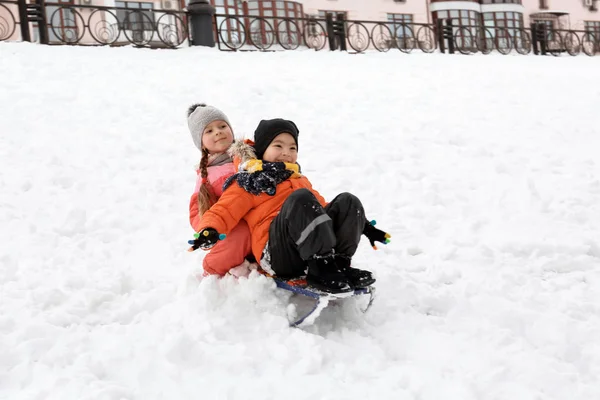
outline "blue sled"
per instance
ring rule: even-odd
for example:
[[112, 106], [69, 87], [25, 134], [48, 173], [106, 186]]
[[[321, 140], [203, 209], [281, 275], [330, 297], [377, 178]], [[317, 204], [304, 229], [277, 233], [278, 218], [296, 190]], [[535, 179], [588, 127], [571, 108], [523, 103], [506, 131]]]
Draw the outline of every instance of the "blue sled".
[[311, 325], [318, 317], [323, 309], [327, 307], [329, 301], [342, 299], [364, 295], [370, 295], [367, 307], [361, 310], [364, 314], [370, 308], [374, 300], [375, 288], [371, 286], [364, 288], [356, 289], [352, 292], [336, 294], [324, 292], [306, 285], [303, 280], [294, 280], [290, 281], [273, 278], [277, 286], [282, 289], [304, 296], [314, 299], [315, 303], [312, 309], [294, 321], [290, 321], [290, 326], [297, 327]]

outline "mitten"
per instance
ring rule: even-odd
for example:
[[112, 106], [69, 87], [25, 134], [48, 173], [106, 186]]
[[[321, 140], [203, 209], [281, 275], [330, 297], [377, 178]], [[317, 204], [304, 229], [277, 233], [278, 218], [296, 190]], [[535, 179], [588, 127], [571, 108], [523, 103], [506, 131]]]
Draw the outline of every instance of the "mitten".
[[204, 250], [207, 250], [211, 248], [220, 240], [225, 239], [226, 235], [224, 234], [219, 234], [215, 229], [211, 228], [206, 228], [201, 231], [195, 234], [193, 240], [189, 240], [188, 242], [191, 246], [187, 251], [194, 251], [200, 248]]
[[374, 227], [376, 221], [374, 220], [370, 222], [367, 221], [363, 230], [363, 234], [368, 238], [373, 249], [377, 250], [375, 243], [376, 241], [381, 243], [386, 244], [390, 242], [391, 235]]

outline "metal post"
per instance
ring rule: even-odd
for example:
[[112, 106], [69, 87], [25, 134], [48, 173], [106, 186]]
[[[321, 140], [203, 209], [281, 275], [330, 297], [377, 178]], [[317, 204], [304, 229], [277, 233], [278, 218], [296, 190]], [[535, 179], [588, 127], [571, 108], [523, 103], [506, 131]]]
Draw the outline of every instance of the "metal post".
[[336, 36], [335, 30], [334, 27], [333, 18], [332, 14], [328, 13], [326, 15], [326, 27], [329, 44], [329, 46], [331, 51], [335, 51], [337, 49]]
[[541, 52], [542, 56], [547, 54], [548, 44], [548, 28], [546, 24], [540, 23], [538, 25], [538, 34], [540, 35], [539, 39], [541, 43]]
[[436, 21], [437, 33], [436, 31], [437, 40], [439, 44], [440, 52], [445, 53], [446, 48], [445, 44], [444, 35], [444, 23], [443, 19], [439, 19]]
[[26, 0], [18, 0], [19, 22], [20, 20], [21, 37], [23, 41], [31, 42], [31, 39], [29, 27], [29, 21], [27, 13], [27, 7]]
[[190, 16], [189, 21], [191, 37], [191, 46], [200, 46], [215, 47], [215, 42], [213, 28], [213, 17], [215, 13], [215, 8], [210, 4], [208, 0], [190, 0], [188, 6], [188, 12]]
[[450, 54], [454, 54], [455, 52], [454, 34], [453, 29], [453, 23], [451, 18], [449, 18], [445, 21], [447, 22], [446, 31], [448, 42], [448, 49]]
[[339, 37], [340, 49], [342, 51], [347, 51], [346, 38], [346, 30], [345, 32], [346, 26], [345, 15], [342, 13], [338, 13], [336, 18], [337, 32], [336, 32], [338, 39]]
[[539, 55], [539, 50], [538, 31], [537, 24], [534, 22], [530, 24], [531, 31], [532, 45], [533, 51], [535, 55]]
[[42, 44], [49, 44], [49, 39], [47, 22], [47, 18], [45, 4], [44, 0], [36, 0], [36, 4], [38, 7], [38, 11], [37, 13], [39, 17], [38, 22], [38, 26], [40, 42]]

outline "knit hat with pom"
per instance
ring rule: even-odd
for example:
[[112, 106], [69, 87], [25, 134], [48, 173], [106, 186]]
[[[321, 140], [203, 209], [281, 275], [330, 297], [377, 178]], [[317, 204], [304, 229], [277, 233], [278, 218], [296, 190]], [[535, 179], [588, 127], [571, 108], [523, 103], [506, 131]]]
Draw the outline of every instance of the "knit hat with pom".
[[231, 125], [226, 115], [220, 110], [212, 106], [201, 103], [192, 105], [188, 109], [188, 126], [195, 145], [199, 150], [202, 150], [202, 135], [207, 125], [215, 121], [220, 120], [225, 121], [231, 129]]

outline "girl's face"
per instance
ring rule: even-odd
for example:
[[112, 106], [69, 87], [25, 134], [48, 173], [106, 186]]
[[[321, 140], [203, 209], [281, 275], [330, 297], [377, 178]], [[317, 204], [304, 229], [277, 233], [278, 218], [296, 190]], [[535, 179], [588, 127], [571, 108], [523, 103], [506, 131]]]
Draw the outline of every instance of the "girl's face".
[[265, 151], [263, 157], [263, 161], [270, 162], [279, 162], [296, 163], [297, 157], [298, 155], [296, 142], [291, 134], [287, 133], [281, 133], [271, 142]]
[[233, 142], [233, 134], [231, 129], [225, 121], [217, 120], [207, 125], [202, 134], [202, 146], [207, 149], [210, 154], [221, 153], [227, 150]]

